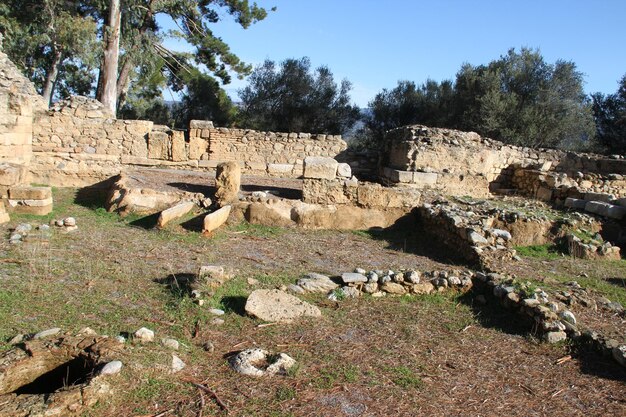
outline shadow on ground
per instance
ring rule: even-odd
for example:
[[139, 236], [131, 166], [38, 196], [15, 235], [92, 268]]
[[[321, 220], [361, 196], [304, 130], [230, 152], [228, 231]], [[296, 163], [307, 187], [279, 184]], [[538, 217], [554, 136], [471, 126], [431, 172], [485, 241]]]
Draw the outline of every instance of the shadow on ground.
[[171, 274], [164, 278], [156, 279], [153, 281], [164, 286], [174, 298], [181, 299], [185, 297], [190, 297], [193, 290], [193, 285], [197, 278], [197, 274], [189, 273], [181, 273], [179, 274]]
[[417, 218], [415, 213], [411, 212], [400, 218], [392, 225], [386, 228], [372, 228], [366, 231], [358, 232], [365, 234], [373, 239], [388, 242], [387, 248], [401, 252], [410, 253], [430, 258], [438, 262], [454, 265], [467, 265], [466, 261], [456, 253], [445, 246], [423, 228]]
[[510, 310], [508, 310], [498, 303], [494, 298], [487, 297], [487, 304], [481, 304], [476, 301], [476, 297], [481, 293], [472, 290], [467, 292], [458, 298], [460, 302], [470, 307], [476, 319], [480, 325], [486, 328], [492, 328], [504, 333], [514, 335], [525, 336], [531, 334], [533, 330], [534, 323], [532, 319], [521, 316]]
[[[582, 343], [573, 345], [572, 356], [579, 361], [581, 372], [598, 377], [610, 380], [621, 381], [626, 383], [626, 369], [618, 364], [611, 356], [604, 356], [593, 347], [585, 343]], [[621, 402], [626, 406], [626, 397], [622, 396]]]
[[221, 299], [221, 303], [223, 306], [226, 313], [231, 312], [242, 316], [246, 316], [245, 306], [247, 298], [243, 296], [226, 296]]

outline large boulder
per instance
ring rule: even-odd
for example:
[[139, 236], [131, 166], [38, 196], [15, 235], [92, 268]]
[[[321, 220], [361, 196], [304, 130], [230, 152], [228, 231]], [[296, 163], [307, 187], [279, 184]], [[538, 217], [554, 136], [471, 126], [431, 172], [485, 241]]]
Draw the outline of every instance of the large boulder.
[[216, 171], [216, 187], [215, 200], [218, 207], [224, 207], [224, 206], [238, 201], [238, 197], [241, 181], [241, 169], [238, 163], [233, 161], [218, 164]]
[[299, 299], [296, 297], [280, 290], [270, 290], [260, 289], [252, 292], [248, 298], [245, 307], [247, 313], [268, 322], [277, 322], [288, 323], [299, 317], [321, 317], [321, 311], [317, 307]]

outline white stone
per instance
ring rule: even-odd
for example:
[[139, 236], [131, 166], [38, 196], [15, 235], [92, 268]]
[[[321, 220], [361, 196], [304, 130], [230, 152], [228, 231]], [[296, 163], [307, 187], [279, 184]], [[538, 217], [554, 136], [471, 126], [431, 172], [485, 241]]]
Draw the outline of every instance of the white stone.
[[361, 282], [364, 283], [368, 281], [367, 277], [365, 275], [358, 273], [343, 273], [341, 276], [342, 281], [347, 284], [348, 283], [357, 283]]
[[59, 328], [52, 328], [36, 333], [33, 337], [33, 339], [39, 339], [49, 337], [57, 334], [62, 330]]
[[350, 165], [346, 163], [339, 163], [337, 167], [337, 175], [341, 177], [347, 178], [351, 178], [352, 177], [352, 173]]
[[77, 226], [76, 225], [76, 219], [73, 217], [68, 217], [64, 219], [63, 220], [63, 225], [67, 227]]
[[224, 224], [228, 218], [231, 210], [231, 205], [226, 205], [216, 211], [205, 216], [203, 224], [203, 233], [209, 233], [215, 230]]
[[298, 298], [283, 291], [277, 290], [268, 290], [260, 289], [252, 292], [248, 298], [245, 307], [245, 311], [249, 314], [269, 322], [290, 322], [300, 317], [321, 317], [321, 311], [317, 307], [299, 299]]
[[143, 327], [139, 329], [134, 333], [134, 337], [138, 340], [142, 342], [152, 342], [154, 339], [154, 335], [155, 337], [154, 331], [144, 327]]
[[173, 354], [172, 357], [172, 362], [171, 367], [173, 372], [178, 372], [184, 369], [186, 365], [179, 357]]
[[102, 375], [112, 375], [116, 374], [120, 372], [123, 366], [122, 362], [118, 360], [113, 361], [109, 362], [100, 370], [99, 374]]
[[336, 176], [338, 163], [335, 159], [327, 157], [311, 156], [307, 156], [304, 160], [304, 178], [319, 179], [334, 179]]
[[224, 310], [219, 309], [215, 308], [213, 308], [209, 310], [209, 313], [214, 314], [212, 315], [220, 316], [225, 314]]
[[179, 349], [179, 343], [177, 340], [170, 338], [163, 338], [161, 342], [163, 346], [170, 349], [177, 350]]

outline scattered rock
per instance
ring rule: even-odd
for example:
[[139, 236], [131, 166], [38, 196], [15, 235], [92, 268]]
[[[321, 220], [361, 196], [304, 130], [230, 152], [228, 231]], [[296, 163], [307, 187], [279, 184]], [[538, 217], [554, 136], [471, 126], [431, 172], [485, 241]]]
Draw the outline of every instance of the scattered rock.
[[213, 318], [210, 323], [217, 326], [223, 325], [226, 322], [222, 319], [217, 317], [215, 318]]
[[563, 341], [567, 339], [567, 334], [563, 331], [550, 331], [552, 332], [547, 332], [544, 336], [544, 338], [546, 342], [551, 344], [556, 343]]
[[216, 187], [215, 198], [217, 206], [222, 208], [238, 201], [238, 197], [241, 181], [241, 169], [238, 163], [233, 161], [221, 163], [216, 167], [216, 176], [215, 185]]
[[225, 314], [224, 310], [219, 309], [215, 308], [213, 308], [209, 310], [209, 314], [210, 313], [214, 315], [220, 316]]
[[73, 227], [77, 225], [76, 220], [74, 217], [68, 217], [64, 219], [63, 220], [63, 226], [68, 227]]
[[109, 362], [102, 367], [99, 373], [101, 375], [112, 375], [116, 374], [120, 372], [123, 366], [122, 362], [118, 360], [113, 361]]
[[136, 339], [141, 342], [150, 342], [154, 341], [154, 335], [155, 337], [154, 331], [144, 327], [143, 327], [139, 329], [134, 333], [135, 340]]
[[171, 368], [173, 372], [177, 372], [181, 371], [185, 368], [186, 364], [177, 356], [173, 354], [172, 355], [172, 361]]
[[233, 356], [229, 359], [229, 363], [233, 370], [244, 375], [260, 377], [280, 374], [285, 375], [289, 369], [295, 365], [296, 361], [292, 358], [284, 353], [280, 353], [276, 355], [270, 355], [268, 351], [258, 348], [244, 350]]
[[161, 340], [162, 345], [167, 348], [175, 350], [178, 350], [179, 348], [179, 343], [177, 340], [170, 338], [165, 338]]
[[404, 272], [404, 280], [410, 283], [414, 284], [418, 284], [420, 283], [421, 275], [419, 271], [409, 270], [411, 271], [408, 271]]
[[577, 323], [575, 316], [568, 310], [563, 310], [559, 315], [559, 316], [561, 319], [570, 323], [573, 325], [576, 325]]
[[338, 284], [331, 280], [328, 276], [316, 273], [310, 273], [305, 276], [297, 281], [297, 285], [304, 289], [305, 291], [313, 293], [326, 293], [338, 287]]
[[36, 333], [33, 337], [33, 339], [40, 339], [52, 336], [57, 334], [62, 330], [59, 328], [52, 328]]
[[320, 317], [321, 315], [319, 308], [301, 300], [294, 296], [279, 290], [268, 290], [260, 289], [252, 292], [248, 298], [245, 307], [247, 313], [268, 322], [290, 322], [296, 318], [305, 316], [310, 317]]
[[213, 343], [211, 342], [205, 342], [203, 345], [203, 349], [208, 352], [213, 352], [215, 351], [215, 347]]

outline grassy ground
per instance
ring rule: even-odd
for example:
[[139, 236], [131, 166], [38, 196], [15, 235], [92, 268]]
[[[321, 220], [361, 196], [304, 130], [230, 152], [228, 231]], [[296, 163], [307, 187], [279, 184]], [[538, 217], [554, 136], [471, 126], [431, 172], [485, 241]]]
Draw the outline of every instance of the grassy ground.
[[[65, 235], [56, 230], [49, 241], [35, 239], [16, 246], [8, 244], [8, 227], [0, 247], [0, 350], [9, 349], [6, 341], [16, 334], [56, 327], [75, 332], [86, 326], [108, 335], [124, 334], [145, 326], [155, 330], [158, 339], [172, 336], [181, 342], [180, 356], [188, 366], [179, 375], [167, 372], [172, 355], [158, 345], [127, 345], [119, 357], [126, 365], [121, 375], [113, 377], [117, 393], [85, 414], [92, 416], [134, 416], [159, 414], [189, 416], [226, 414], [215, 402], [192, 386], [190, 380], [210, 385], [234, 416], [483, 415], [573, 415], [622, 414], [626, 408], [625, 373], [603, 358], [582, 355], [557, 366], [555, 360], [569, 353], [567, 345], [547, 346], [533, 339], [525, 325], [495, 306], [477, 308], [471, 296], [453, 293], [378, 299], [367, 297], [335, 303], [318, 294], [303, 297], [321, 308], [323, 315], [319, 320], [260, 327], [261, 322], [242, 313], [246, 296], [256, 288], [272, 288], [294, 282], [301, 274], [312, 271], [336, 274], [358, 267], [389, 269], [406, 267], [426, 270], [460, 268], [433, 260], [414, 235], [288, 230], [244, 224], [230, 226], [209, 238], [175, 224], [162, 231], [148, 229], [149, 221], [134, 216], [122, 219], [99, 208], [97, 203], [75, 204], [74, 190], [55, 189], [55, 212], [46, 217], [13, 216], [10, 227], [25, 220], [34, 224], [71, 215], [77, 218], [79, 230]], [[288, 353], [298, 361], [298, 367], [287, 376], [269, 380], [243, 377], [230, 370], [225, 359], [229, 353], [254, 346]], [[172, 278], [194, 274], [201, 264], [223, 264], [234, 276], [202, 308], [193, 303], [184, 289], [170, 285]], [[562, 259], [525, 258], [528, 268], [545, 277], [554, 270], [554, 281], [566, 280], [593, 266], [583, 263], [552, 265]], [[624, 262], [602, 265], [602, 274], [626, 277]], [[597, 285], [594, 289], [620, 299], [625, 289], [608, 281], [618, 292]], [[209, 307], [225, 309], [224, 324], [215, 325]], [[215, 350], [204, 350], [209, 342]], [[249, 285], [249, 277], [259, 282]]]

